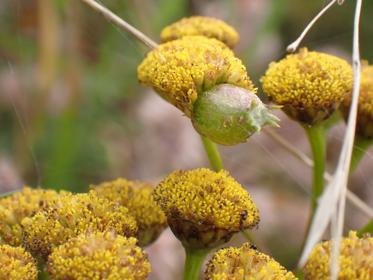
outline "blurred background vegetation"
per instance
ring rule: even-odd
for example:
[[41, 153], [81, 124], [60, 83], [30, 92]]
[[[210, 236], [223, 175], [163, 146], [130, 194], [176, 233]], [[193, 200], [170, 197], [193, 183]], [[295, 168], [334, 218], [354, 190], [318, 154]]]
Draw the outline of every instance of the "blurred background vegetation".
[[[151, 92], [137, 83], [136, 68], [148, 50], [129, 35], [120, 30], [77, 0], [0, 0], [0, 193], [16, 189], [24, 184], [77, 191], [85, 191], [89, 184], [121, 176], [155, 182], [174, 169], [208, 165], [197, 135], [186, 118]], [[188, 0], [101, 0], [102, 3], [155, 40], [164, 26], [185, 16], [198, 14], [212, 16], [225, 20], [239, 31], [241, 40], [236, 52], [243, 61], [256, 84], [270, 62], [284, 56], [287, 45], [297, 37], [309, 21], [328, 1], [254, 0], [226, 1]], [[221, 147], [226, 166], [240, 182], [251, 187], [262, 212], [262, 245], [286, 265], [291, 266], [303, 232], [308, 206], [304, 191], [309, 185], [309, 171], [262, 134], [245, 144], [230, 148]], [[354, 1], [349, 0], [342, 6], [331, 9], [309, 34], [303, 44], [309, 48], [331, 52], [349, 59], [351, 52], [352, 23]], [[361, 27], [361, 56], [373, 63], [373, 1], [365, 1]], [[367, 158], [353, 182], [353, 189], [371, 202], [373, 194], [367, 185], [373, 182], [372, 174], [366, 171], [373, 167]], [[279, 131], [301, 149], [309, 149], [300, 128], [279, 113], [283, 121]], [[343, 129], [342, 124], [332, 133], [329, 158], [332, 165], [337, 154]], [[365, 221], [352, 215], [352, 226], [362, 225]], [[280, 209], [280, 214], [290, 216], [277, 221], [273, 213]], [[285, 236], [295, 239], [283, 250]]]

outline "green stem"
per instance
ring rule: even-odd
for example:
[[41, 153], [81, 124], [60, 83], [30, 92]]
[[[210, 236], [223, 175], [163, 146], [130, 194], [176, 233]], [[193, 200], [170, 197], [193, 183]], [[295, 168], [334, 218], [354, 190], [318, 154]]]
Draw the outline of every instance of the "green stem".
[[372, 143], [372, 140], [367, 140], [357, 136], [355, 139], [355, 143], [353, 148], [352, 159], [351, 157], [350, 173], [353, 173], [362, 159], [365, 153]]
[[243, 236], [244, 236], [246, 240], [252, 244], [255, 244], [255, 242], [252, 236], [248, 231], [244, 230], [242, 231], [241, 232]]
[[201, 267], [205, 258], [209, 251], [210, 250], [204, 249], [199, 250], [197, 249], [193, 249], [185, 247], [186, 256], [184, 272], [184, 280], [198, 280], [199, 278]]
[[317, 206], [317, 201], [320, 195], [322, 194], [324, 186], [324, 176], [326, 156], [326, 134], [323, 125], [315, 125], [310, 127], [308, 126], [304, 126], [310, 144], [313, 157], [314, 166], [313, 167], [313, 180], [311, 194], [311, 200], [312, 212], [311, 219]]
[[214, 143], [210, 140], [207, 138], [203, 136], [201, 136], [202, 142], [210, 163], [211, 167], [216, 171], [223, 169], [223, 165], [221, 157], [218, 149], [215, 143]]
[[313, 159], [313, 178], [311, 194], [311, 212], [308, 218], [306, 226], [306, 232], [303, 239], [301, 247], [301, 252], [302, 252], [309, 232], [310, 226], [314, 216], [315, 210], [317, 206], [317, 201], [323, 191], [324, 185], [324, 176], [326, 156], [326, 138], [325, 127], [322, 125], [315, 125], [313, 126], [304, 126], [311, 148]]
[[361, 238], [364, 234], [368, 233], [369, 234], [373, 234], [373, 219], [371, 219], [365, 226], [358, 231], [358, 234]]
[[38, 259], [38, 272], [39, 270], [38, 276], [38, 280], [49, 280], [50, 278], [48, 272], [46, 270], [46, 263], [43, 259], [39, 258]]

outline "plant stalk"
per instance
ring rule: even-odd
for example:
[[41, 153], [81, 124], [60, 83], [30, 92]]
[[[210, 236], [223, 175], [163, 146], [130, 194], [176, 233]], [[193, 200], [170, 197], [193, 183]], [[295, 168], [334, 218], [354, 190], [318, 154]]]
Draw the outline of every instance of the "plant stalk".
[[217, 147], [218, 146], [206, 137], [202, 136], [201, 135], [202, 142], [207, 155], [211, 166], [215, 171], [220, 171], [222, 168], [223, 170], [223, 165], [220, 153]]
[[317, 203], [318, 199], [322, 193], [324, 188], [324, 176], [326, 156], [326, 136], [325, 129], [323, 125], [319, 124], [320, 125], [308, 126], [303, 126], [306, 132], [311, 148], [312, 155], [313, 159], [313, 176], [311, 194], [311, 212], [309, 216], [307, 221], [305, 234], [301, 247], [301, 252], [303, 252], [310, 229], [314, 216], [315, 212], [317, 208]]
[[199, 278], [201, 267], [205, 258], [210, 250], [204, 249], [195, 249], [184, 247], [185, 249], [186, 257], [184, 271], [184, 275], [183, 279], [186, 280], [198, 280]]
[[371, 140], [367, 140], [360, 137], [356, 136], [352, 154], [351, 162], [350, 167], [350, 174], [352, 174], [355, 170], [359, 164], [363, 157], [365, 153], [373, 143], [373, 141]]
[[361, 237], [365, 234], [373, 234], [373, 219], [371, 219], [365, 226], [361, 228], [358, 232], [359, 237]]
[[312, 213], [311, 218], [317, 206], [317, 201], [319, 197], [322, 193], [324, 188], [324, 177], [326, 154], [326, 134], [323, 125], [315, 125], [310, 127], [308, 126], [304, 126], [311, 148], [314, 163], [313, 168], [313, 178], [311, 194], [311, 201]]

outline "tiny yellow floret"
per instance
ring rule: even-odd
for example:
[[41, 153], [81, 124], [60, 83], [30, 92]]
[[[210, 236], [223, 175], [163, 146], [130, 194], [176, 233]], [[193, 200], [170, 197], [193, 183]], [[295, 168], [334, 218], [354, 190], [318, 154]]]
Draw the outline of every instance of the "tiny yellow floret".
[[[373, 140], [373, 65], [369, 65], [367, 61], [363, 61], [362, 64], [361, 76], [360, 93], [359, 101], [358, 106], [358, 111], [356, 131], [357, 135], [365, 139], [369, 140]], [[347, 119], [351, 102], [351, 95], [347, 95], [343, 103], [341, 108], [344, 115], [346, 120]]]
[[177, 39], [187, 36], [201, 35], [210, 38], [214, 38], [224, 43], [231, 48], [232, 48], [238, 43], [239, 39], [239, 35], [235, 29], [223, 21], [215, 18], [202, 16], [191, 16], [193, 17], [184, 18], [164, 28], [161, 33], [161, 38], [163, 42], [171, 41]]
[[167, 176], [156, 188], [154, 192], [154, 197], [157, 202], [165, 213], [170, 227], [174, 233], [185, 246], [196, 248], [203, 248], [214, 247], [229, 240], [233, 233], [256, 226], [259, 221], [259, 215], [258, 210], [247, 191], [225, 171], [215, 172], [204, 168], [186, 171], [176, 171]]
[[245, 67], [242, 63], [225, 44], [215, 39], [202, 36], [188, 36], [175, 40], [160, 45], [159, 47], [148, 53], [146, 57], [138, 68], [138, 77], [140, 82], [153, 88], [159, 95], [182, 111], [190, 118], [193, 105], [200, 93], [208, 90], [217, 85], [225, 83], [238, 86], [246, 89], [252, 92], [257, 92], [247, 73]]
[[0, 280], [37, 280], [38, 272], [36, 262], [32, 257], [30, 253], [26, 252], [22, 247], [14, 247], [7, 245], [0, 245]]
[[108, 232], [109, 233], [100, 233], [84, 234], [70, 240], [66, 243], [54, 249], [51, 255], [49, 256], [47, 269], [53, 280], [117, 280], [121, 279], [132, 280], [143, 280], [147, 279], [151, 269], [146, 253], [136, 245], [137, 240], [133, 237], [128, 238]]
[[339, 106], [347, 94], [352, 91], [352, 68], [346, 61], [335, 56], [323, 53], [310, 51], [304, 48], [300, 50], [298, 54], [291, 54], [280, 61], [271, 63], [267, 71], [261, 80], [264, 93], [275, 103], [282, 106], [284, 111], [292, 118], [302, 123], [313, 125], [318, 123], [329, 117]]
[[288, 271], [272, 258], [252, 248], [249, 243], [245, 243], [239, 248], [234, 248], [234, 247], [222, 249], [216, 252], [208, 263], [205, 272], [205, 280], [295, 280], [297, 279], [292, 273]]
[[17, 246], [21, 245], [23, 230], [21, 224], [22, 218], [31, 217], [38, 211], [53, 204], [63, 193], [60, 194], [53, 190], [33, 189], [29, 187], [24, 187], [22, 190], [0, 200], [0, 243], [4, 242], [13, 246]]
[[137, 236], [140, 246], [145, 246], [157, 239], [160, 234], [165, 228], [167, 224], [166, 218], [163, 212], [155, 202], [152, 195], [153, 191], [152, 185], [142, 182], [130, 181], [123, 178], [119, 178], [112, 181], [102, 183], [98, 185], [92, 185], [91, 188], [97, 195], [105, 198], [113, 202], [116, 202], [128, 208], [129, 212], [136, 220], [138, 227], [138, 232]]
[[44, 258], [48, 256], [53, 248], [82, 233], [100, 231], [104, 232], [109, 231], [128, 236], [135, 236], [137, 231], [137, 227], [135, 219], [129, 214], [128, 209], [124, 207], [100, 197], [93, 193], [80, 194], [65, 196], [60, 199], [55, 205], [37, 213], [31, 218], [27, 218], [23, 219], [22, 224], [24, 231], [23, 242], [25, 247], [35, 255], [39, 255]]
[[[363, 238], [359, 238], [355, 232], [351, 231], [348, 237], [342, 239], [340, 246], [339, 271], [338, 280], [369, 280], [373, 279], [373, 238], [370, 236], [364, 236]], [[330, 280], [330, 259], [331, 243], [330, 241], [326, 241], [315, 246], [303, 270], [304, 272], [305, 280], [312, 280], [316, 279], [321, 280]]]

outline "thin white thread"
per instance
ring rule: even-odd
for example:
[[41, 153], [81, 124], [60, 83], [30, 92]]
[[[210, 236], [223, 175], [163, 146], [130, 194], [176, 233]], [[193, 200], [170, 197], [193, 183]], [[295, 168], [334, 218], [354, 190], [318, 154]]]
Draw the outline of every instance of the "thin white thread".
[[321, 17], [324, 13], [336, 3], [341, 4], [339, 5], [343, 4], [344, 0], [333, 0], [320, 11], [311, 21], [306, 27], [298, 38], [297, 40], [296, 40], [287, 47], [287, 51], [290, 52], [295, 52], [299, 46], [302, 41], [309, 31], [313, 26]]
[[299, 266], [302, 267], [305, 263], [314, 246], [319, 242], [329, 223], [332, 221], [332, 241], [333, 239], [331, 254], [332, 258], [331, 271], [332, 280], [335, 280], [338, 275], [338, 265], [339, 245], [342, 235], [344, 221], [345, 207], [345, 202], [349, 172], [354, 141], [358, 102], [360, 90], [360, 75], [361, 67], [360, 62], [359, 39], [359, 28], [362, 0], [357, 0], [354, 24], [353, 51], [353, 61], [354, 77], [352, 101], [350, 111], [347, 128], [345, 133], [344, 142], [336, 170], [331, 182], [322, 195], [319, 200], [319, 205], [316, 211], [310, 228], [310, 232], [307, 238], [305, 246], [300, 259]]
[[[264, 132], [280, 145], [284, 148], [291, 154], [302, 162], [309, 167], [313, 168], [313, 160], [308, 157], [305, 153], [296, 148], [284, 138], [272, 130], [270, 129], [265, 129]], [[355, 194], [349, 190], [347, 190], [347, 198], [351, 204], [355, 206], [359, 210], [369, 219], [373, 218], [373, 209], [363, 201]], [[330, 183], [332, 179], [332, 175], [325, 171], [324, 176], [325, 181]]]
[[[27, 136], [26, 122], [22, 117], [17, 107], [13, 97], [12, 94], [9, 94], [9, 98], [11, 102], [13, 110], [16, 116], [18, 123], [23, 135], [24, 135], [27, 148], [29, 151], [31, 159], [32, 160], [35, 171], [37, 178], [37, 185], [41, 185], [41, 176], [40, 167], [33, 149], [31, 144], [29, 142]], [[8, 61], [8, 66], [11, 73], [14, 74], [14, 71], [12, 66]]]
[[335, 235], [331, 236], [336, 242], [332, 242], [331, 267], [331, 280], [337, 280], [339, 272], [339, 265], [340, 243], [342, 238], [345, 214], [346, 192], [347, 188], [348, 172], [350, 166], [356, 127], [358, 104], [360, 92], [361, 73], [360, 50], [360, 35], [359, 31], [360, 27], [360, 21], [362, 5], [362, 0], [357, 0], [356, 5], [354, 20], [353, 47], [353, 70], [354, 74], [353, 87], [352, 102], [348, 122], [347, 130], [345, 139], [346, 149], [346, 159], [341, 158], [342, 164], [341, 169], [346, 173], [342, 173], [343, 179], [342, 177], [343, 182], [339, 196], [339, 201], [337, 211], [335, 214], [335, 218], [336, 222], [332, 231]]
[[158, 44], [156, 43], [147, 36], [112, 12], [104, 6], [93, 0], [80, 0], [96, 11], [102, 14], [105, 18], [113, 23], [117, 26], [133, 35], [147, 46], [152, 49], [157, 48]]

